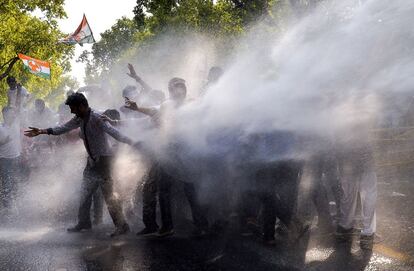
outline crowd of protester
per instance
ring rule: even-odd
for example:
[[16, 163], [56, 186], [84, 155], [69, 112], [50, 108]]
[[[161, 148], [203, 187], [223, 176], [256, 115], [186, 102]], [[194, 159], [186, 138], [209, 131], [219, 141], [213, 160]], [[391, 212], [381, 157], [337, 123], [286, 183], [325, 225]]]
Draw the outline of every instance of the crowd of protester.
[[[67, 230], [71, 232], [78, 232], [91, 229], [93, 225], [102, 223], [104, 201], [115, 226], [112, 236], [126, 234], [131, 230], [123, 211], [122, 199], [114, 191], [114, 181], [111, 173], [119, 142], [127, 144], [146, 158], [146, 172], [138, 187], [141, 202], [143, 227], [136, 235], [166, 237], [174, 234], [176, 214], [180, 212], [183, 201], [178, 200], [178, 208], [171, 203], [178, 196], [185, 198], [189, 205], [194, 227], [192, 234], [198, 237], [206, 237], [223, 232], [229, 227], [234, 227], [230, 220], [238, 221], [236, 229], [241, 235], [248, 236], [260, 233], [266, 245], [275, 245], [279, 237], [292, 241], [300, 239], [310, 230], [310, 220], [298, 212], [300, 190], [305, 174], [311, 175], [307, 178], [309, 190], [307, 203], [314, 205], [318, 219], [317, 231], [335, 236], [338, 242], [348, 242], [357, 235], [362, 249], [372, 250], [376, 227], [375, 209], [377, 196], [373, 152], [369, 143], [337, 142], [332, 138], [323, 140], [323, 147], [309, 158], [294, 158], [283, 155], [304, 143], [292, 131], [275, 131], [245, 135], [237, 129], [223, 130], [211, 140], [209, 156], [197, 157], [197, 167], [187, 174], [180, 153], [186, 148], [172, 142], [168, 148], [168, 159], [149, 149], [146, 144], [124, 134], [125, 129], [132, 126], [138, 130], [151, 129], [156, 135], [174, 125], [174, 113], [188, 102], [186, 80], [175, 77], [168, 82], [168, 98], [162, 91], [154, 89], [136, 74], [133, 66], [128, 64], [129, 74], [139, 86], [126, 86], [121, 93], [126, 102], [118, 109], [110, 109], [100, 113], [90, 107], [87, 99], [81, 90], [68, 92], [66, 100], [55, 113], [45, 105], [45, 101], [35, 98], [13, 77], [8, 77], [8, 104], [2, 109], [3, 122], [0, 127], [0, 180], [2, 217], [6, 218], [11, 211], [22, 179], [30, 177], [30, 170], [41, 166], [42, 161], [37, 158], [55, 150], [56, 146], [70, 144], [82, 140], [88, 157], [82, 180], [77, 224]], [[199, 92], [199, 99], [203, 99], [209, 88], [218, 82], [223, 74], [221, 67], [212, 67], [207, 77], [207, 82]], [[157, 217], [157, 205], [160, 213]]]

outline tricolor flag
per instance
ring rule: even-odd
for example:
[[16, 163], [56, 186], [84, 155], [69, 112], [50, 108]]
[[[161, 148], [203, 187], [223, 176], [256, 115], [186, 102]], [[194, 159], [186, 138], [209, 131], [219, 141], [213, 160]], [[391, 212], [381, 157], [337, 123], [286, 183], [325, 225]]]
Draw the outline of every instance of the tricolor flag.
[[18, 54], [18, 57], [23, 61], [24, 67], [27, 70], [33, 74], [48, 79], [50, 79], [50, 63], [45, 61], [35, 59], [28, 56], [22, 54]]
[[93, 34], [85, 15], [83, 15], [83, 18], [81, 23], [78, 27], [74, 33], [59, 41], [61, 43], [72, 45], [76, 44], [80, 44], [81, 46], [85, 43], [94, 43], [95, 41]]

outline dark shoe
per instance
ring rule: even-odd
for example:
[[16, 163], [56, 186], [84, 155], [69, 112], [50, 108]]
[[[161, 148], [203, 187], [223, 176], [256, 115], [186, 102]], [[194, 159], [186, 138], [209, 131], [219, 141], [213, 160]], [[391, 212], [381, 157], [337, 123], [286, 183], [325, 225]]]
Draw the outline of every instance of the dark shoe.
[[92, 228], [91, 225], [84, 225], [78, 224], [73, 227], [67, 229], [68, 232], [80, 232], [86, 230], [90, 230]]
[[129, 232], [130, 232], [130, 230], [129, 225], [125, 223], [125, 224], [116, 228], [114, 232], [110, 235], [110, 237], [114, 237], [125, 234]]
[[139, 236], [148, 236], [157, 234], [158, 230], [158, 226], [157, 228], [146, 228], [145, 226], [145, 228], [138, 232], [137, 233], [136, 235]]
[[367, 250], [372, 251], [374, 243], [374, 238], [375, 234], [371, 234], [373, 235], [361, 235], [360, 238], [360, 248], [363, 250]]
[[354, 237], [357, 233], [357, 230], [353, 228], [349, 229], [346, 229], [338, 225], [337, 228], [335, 235], [337, 242], [341, 243], [345, 242], [349, 242], [352, 241], [353, 235]]
[[158, 231], [158, 235], [156, 236], [161, 237], [165, 237], [170, 236], [174, 234], [174, 229], [172, 228], [162, 228]]

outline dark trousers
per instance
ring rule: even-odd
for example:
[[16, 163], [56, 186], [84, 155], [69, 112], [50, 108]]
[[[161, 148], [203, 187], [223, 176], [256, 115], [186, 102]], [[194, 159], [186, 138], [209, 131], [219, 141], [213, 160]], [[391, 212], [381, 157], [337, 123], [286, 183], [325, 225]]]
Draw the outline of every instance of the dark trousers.
[[282, 223], [289, 227], [296, 214], [298, 193], [299, 179], [301, 171], [302, 165], [300, 162], [292, 161], [285, 161], [281, 162], [276, 162], [257, 170], [256, 174], [257, 196], [262, 206], [263, 228], [263, 234], [265, 239], [273, 238], [275, 232], [276, 218], [280, 219]]
[[81, 197], [78, 215], [79, 224], [82, 225], [87, 226], [91, 225], [90, 212], [93, 196], [98, 189], [101, 189], [103, 197], [107, 205], [108, 210], [113, 222], [116, 227], [123, 226], [126, 222], [122, 210], [121, 202], [116, 197], [113, 191], [113, 180], [111, 176], [111, 157], [107, 157], [101, 156], [95, 162], [89, 159], [83, 174], [83, 181], [81, 191]]
[[101, 189], [97, 189], [95, 193], [93, 195], [93, 217], [95, 222], [101, 222], [103, 218], [103, 208], [104, 200]]
[[12, 203], [15, 198], [17, 191], [17, 187], [19, 180], [19, 157], [15, 158], [0, 158], [0, 176], [1, 194], [0, 192], [1, 198], [1, 203], [3, 208], [8, 209], [11, 207]]
[[145, 227], [153, 229], [157, 227], [156, 218], [156, 198], [158, 194], [161, 217], [162, 227], [168, 229], [173, 228], [173, 222], [171, 206], [171, 192], [173, 185], [182, 185], [184, 190], [185, 195], [189, 203], [194, 224], [197, 228], [204, 229], [208, 227], [208, 222], [205, 216], [205, 213], [199, 202], [195, 187], [192, 183], [178, 181], [164, 172], [159, 164], [153, 164], [149, 172], [144, 181], [143, 194], [143, 220]]
[[156, 221], [156, 211], [158, 188], [158, 184], [160, 177], [160, 170], [159, 165], [154, 163], [151, 166], [148, 173], [144, 176], [143, 183], [142, 191], [143, 207], [143, 222], [146, 228], [151, 229], [157, 229], [158, 225]]
[[[332, 226], [332, 219], [330, 213], [329, 207], [328, 190], [331, 190], [336, 203], [337, 214], [339, 214], [340, 194], [340, 190], [338, 168], [338, 163], [336, 158], [331, 154], [323, 154], [317, 156], [313, 158], [312, 168], [313, 176], [313, 185], [311, 195], [318, 214], [318, 224], [323, 227], [324, 226]], [[326, 180], [326, 185], [323, 181], [324, 176]]]

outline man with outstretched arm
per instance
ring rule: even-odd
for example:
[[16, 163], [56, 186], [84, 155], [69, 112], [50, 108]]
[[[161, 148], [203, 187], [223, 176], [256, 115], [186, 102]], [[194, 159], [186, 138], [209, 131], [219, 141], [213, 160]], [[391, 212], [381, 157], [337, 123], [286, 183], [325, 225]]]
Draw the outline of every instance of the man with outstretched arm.
[[[161, 159], [157, 158], [152, 161], [149, 172], [143, 183], [143, 222], [146, 227], [137, 234], [140, 235], [151, 235], [158, 231], [158, 237], [165, 237], [174, 234], [174, 228], [171, 207], [171, 194], [172, 186], [178, 184], [183, 185], [185, 195], [189, 203], [195, 228], [194, 235], [200, 237], [207, 234], [208, 230], [208, 221], [206, 217], [204, 209], [199, 201], [196, 188], [194, 183], [183, 180], [175, 174], [170, 174], [182, 166], [177, 163], [170, 165], [165, 165]], [[126, 107], [134, 111], [140, 112], [150, 117], [154, 126], [159, 128], [160, 134], [166, 125], [173, 125], [175, 112], [178, 108], [184, 104], [187, 92], [185, 81], [181, 78], [174, 77], [168, 83], [169, 99], [160, 105], [160, 109], [138, 106], [136, 102], [126, 99]], [[156, 221], [156, 199], [158, 193], [162, 225], [159, 231]], [[176, 144], [169, 143], [169, 150], [172, 150], [173, 155], [177, 155], [181, 152], [180, 148], [172, 147]]]
[[119, 200], [113, 192], [113, 180], [111, 176], [111, 163], [113, 158], [113, 154], [106, 134], [108, 134], [118, 141], [131, 145], [134, 145], [133, 141], [105, 122], [101, 119], [101, 115], [96, 113], [89, 107], [88, 102], [84, 95], [80, 93], [75, 93], [67, 97], [66, 104], [71, 108], [71, 113], [76, 116], [63, 125], [52, 128], [44, 129], [29, 127], [31, 129], [24, 132], [27, 137], [34, 137], [42, 134], [53, 135], [61, 135], [79, 127], [81, 131], [80, 134], [84, 142], [85, 148], [88, 154], [87, 164], [84, 171], [83, 176], [80, 204], [78, 215], [78, 223], [73, 227], [68, 229], [69, 232], [79, 232], [83, 230], [91, 229], [90, 208], [93, 194], [99, 188], [101, 189], [110, 214], [116, 229], [111, 235], [111, 237], [123, 234], [129, 232], [129, 226], [125, 220]]

